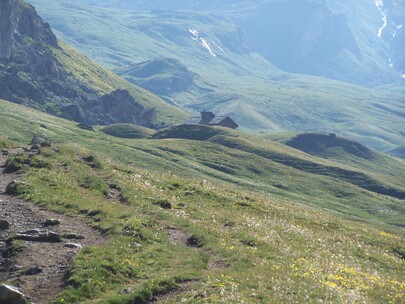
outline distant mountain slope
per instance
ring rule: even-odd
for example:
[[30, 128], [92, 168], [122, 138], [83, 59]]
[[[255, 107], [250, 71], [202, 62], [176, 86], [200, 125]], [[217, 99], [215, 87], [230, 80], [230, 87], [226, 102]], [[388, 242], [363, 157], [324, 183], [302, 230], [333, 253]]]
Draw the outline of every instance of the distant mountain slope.
[[170, 102], [174, 102], [176, 94], [190, 91], [195, 89], [196, 84], [194, 79], [196, 75], [190, 71], [189, 71], [187, 67], [179, 61], [174, 59], [158, 57], [154, 59], [149, 60], [128, 66], [115, 69], [116, 73], [130, 82], [138, 85], [148, 90]]
[[[90, 6], [88, 1], [54, 1], [32, 0], [60, 36], [89, 56], [109, 67], [113, 67], [130, 81], [160, 90], [161, 97], [173, 104], [179, 104], [195, 111], [207, 108], [219, 115], [231, 115], [243, 129], [252, 131], [287, 130], [298, 132], [316, 132], [335, 133], [355, 140], [380, 151], [386, 151], [405, 144], [402, 132], [403, 117], [398, 115], [404, 108], [404, 91], [391, 89], [371, 89], [317, 77], [284, 73], [262, 57], [251, 44], [247, 33], [229, 19], [216, 14], [198, 11], [139, 11], [157, 2], [144, 2], [134, 10], [110, 8], [126, 6], [137, 7], [137, 2], [104, 3], [107, 7]], [[147, 62], [153, 62], [157, 57], [178, 62], [177, 67], [170, 70], [162, 70], [150, 77], [133, 77], [130, 72]], [[184, 79], [176, 76], [180, 66], [185, 66], [190, 74]], [[237, 11], [239, 2], [221, 2], [230, 6], [225, 11]], [[161, 3], [163, 8], [181, 3], [176, 1]], [[215, 4], [209, 1], [200, 3], [198, 7]], [[192, 74], [193, 85], [186, 86]], [[252, 5], [252, 1], [244, 1], [242, 5]], [[174, 85], [162, 91], [170, 82]], [[252, 10], [246, 10], [246, 17]], [[197, 2], [186, 2], [193, 5]]]
[[346, 0], [342, 1], [286, 0], [247, 1], [243, 0], [229, 1], [164, 1], [160, 0], [138, 1], [75, 0], [75, 3], [84, 3], [113, 8], [125, 8], [133, 11], [156, 10], [185, 10], [209, 13], [224, 16], [239, 25], [248, 35], [253, 48], [279, 68], [291, 72], [323, 76], [334, 79], [369, 86], [401, 81], [400, 77], [404, 70], [403, 53], [401, 49], [405, 42], [405, 4], [398, 0], [374, 1], [358, 1]]
[[[66, 45], [58, 41], [47, 23], [40, 18], [33, 7], [22, 0], [8, 0], [0, 2], [0, 13], [2, 22], [0, 24], [0, 97], [15, 102], [46, 111], [55, 115], [63, 115], [81, 122], [88, 122], [94, 124], [106, 124], [116, 122], [130, 122], [152, 127], [156, 122], [155, 109], [162, 114], [159, 121], [167, 123], [173, 122], [180, 118], [184, 113], [167, 104], [149, 92], [131, 85], [110, 72], [98, 66]], [[108, 94], [118, 89], [129, 91], [133, 95], [127, 94]], [[106, 105], [115, 102], [114, 111], [107, 110]], [[75, 115], [64, 115], [75, 107]], [[100, 117], [100, 111], [107, 112], [108, 116]], [[96, 116], [100, 119], [90, 119]], [[102, 109], [97, 105], [104, 105]]]
[[405, 146], [401, 146], [401, 147], [396, 148], [388, 152], [386, 152], [390, 155], [395, 156], [393, 157], [404, 158], [405, 160]]

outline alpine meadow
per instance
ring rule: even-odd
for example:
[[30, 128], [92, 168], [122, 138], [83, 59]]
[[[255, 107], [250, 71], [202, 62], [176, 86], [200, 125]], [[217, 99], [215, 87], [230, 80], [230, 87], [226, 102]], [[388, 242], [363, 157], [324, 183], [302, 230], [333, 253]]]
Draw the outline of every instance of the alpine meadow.
[[344, 0], [337, 2], [326, 0], [205, 0], [148, 0], [0, 0], [0, 304], [51, 304], [98, 303], [102, 304], [199, 303], [405, 303], [405, 6], [400, 0]]

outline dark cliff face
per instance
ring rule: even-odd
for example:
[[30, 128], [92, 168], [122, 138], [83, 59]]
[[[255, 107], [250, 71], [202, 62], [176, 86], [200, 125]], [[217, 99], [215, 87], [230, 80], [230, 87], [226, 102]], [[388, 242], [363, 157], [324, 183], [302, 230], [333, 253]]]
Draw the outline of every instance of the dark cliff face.
[[128, 91], [124, 90], [116, 90], [109, 94], [103, 96], [98, 99], [79, 104], [71, 105], [62, 109], [62, 117], [91, 125], [105, 125], [117, 123], [129, 123], [141, 125], [147, 127], [153, 128], [155, 123], [157, 114], [154, 108], [147, 110], [141, 105], [135, 101]]
[[154, 109], [148, 111], [134, 100], [127, 91], [119, 91], [102, 97], [93, 89], [85, 85], [68, 73], [63, 65], [53, 54], [53, 49], [59, 48], [57, 40], [49, 25], [38, 16], [34, 7], [21, 0], [0, 0], [0, 98], [43, 110], [55, 115], [66, 113], [66, 109], [71, 109], [71, 113], [65, 117], [81, 122], [89, 122], [93, 124], [107, 124], [121, 122], [127, 122], [151, 126], [157, 117]]
[[62, 65], [55, 57], [52, 52], [52, 48], [58, 48], [57, 40], [50, 28], [49, 24], [43, 22], [32, 6], [20, 0], [5, 0], [0, 2], [0, 85], [1, 89], [0, 94], [1, 98], [39, 108], [47, 102], [56, 103], [78, 101], [84, 98], [77, 92], [82, 91], [95, 96], [95, 92], [68, 76], [66, 71]]
[[0, 3], [0, 58], [10, 58], [23, 49], [27, 49], [24, 46], [29, 39], [38, 43], [46, 44], [53, 47], [57, 47], [57, 41], [56, 37], [51, 30], [49, 24], [43, 22], [41, 18], [36, 13], [33, 7], [21, 1], [11, 0], [2, 0]]

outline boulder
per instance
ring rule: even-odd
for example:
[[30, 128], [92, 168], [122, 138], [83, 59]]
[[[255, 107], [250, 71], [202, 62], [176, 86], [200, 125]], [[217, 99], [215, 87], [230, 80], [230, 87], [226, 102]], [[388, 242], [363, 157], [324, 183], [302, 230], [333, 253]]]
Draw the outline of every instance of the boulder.
[[67, 233], [66, 232], [63, 236], [63, 238], [68, 239], [74, 239], [78, 240], [85, 239], [85, 236], [71, 232]]
[[4, 220], [0, 220], [0, 231], [6, 230], [10, 228], [10, 223], [8, 221]]
[[18, 181], [13, 181], [7, 185], [5, 193], [9, 195], [19, 195], [24, 193], [24, 186], [25, 188], [28, 184], [24, 182]]
[[2, 253], [7, 251], [8, 247], [6, 242], [2, 241], [0, 241], [0, 257]]
[[31, 268], [30, 268], [24, 271], [24, 274], [27, 275], [36, 275], [43, 272], [42, 268], [38, 266], [36, 266]]
[[74, 243], [68, 243], [64, 244], [65, 249], [66, 248], [77, 249], [81, 249], [82, 247], [82, 245]]
[[38, 135], [35, 135], [32, 139], [30, 143], [32, 145], [40, 145], [47, 140], [45, 140], [45, 139]]
[[46, 221], [45, 219], [44, 225], [45, 227], [52, 226], [56, 226], [60, 224], [60, 220], [56, 219], [47, 219]]
[[28, 302], [25, 298], [23, 294], [14, 287], [9, 285], [1, 284], [0, 287], [0, 303], [9, 304], [28, 304]]

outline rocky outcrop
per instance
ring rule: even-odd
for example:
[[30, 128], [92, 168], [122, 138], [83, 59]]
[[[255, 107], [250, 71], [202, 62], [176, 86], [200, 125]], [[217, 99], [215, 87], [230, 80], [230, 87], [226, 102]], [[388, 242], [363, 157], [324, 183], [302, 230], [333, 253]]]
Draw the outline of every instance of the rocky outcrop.
[[54, 115], [61, 115], [66, 118], [82, 123], [91, 124], [132, 123], [150, 127], [154, 125], [156, 117], [156, 109], [147, 110], [133, 99], [127, 91], [119, 90], [100, 97], [99, 93], [81, 82], [70, 73], [68, 73], [63, 65], [54, 55], [54, 51], [59, 48], [57, 39], [49, 25], [38, 16], [34, 7], [22, 0], [2, 0], [0, 4], [0, 98], [46, 111]]
[[127, 90], [118, 90], [94, 100], [69, 106], [62, 109], [62, 117], [91, 125], [106, 125], [118, 123], [129, 123], [136, 124], [148, 127], [153, 127], [156, 121], [157, 114], [155, 108], [147, 110], [143, 106], [136, 102]]
[[15, 304], [23, 304], [28, 303], [23, 294], [14, 287], [8, 285], [2, 284], [0, 286], [0, 303]]
[[85, 93], [91, 96], [96, 96], [95, 92], [81, 83], [76, 79], [68, 74], [63, 66], [53, 54], [52, 49], [59, 48], [57, 39], [50, 28], [49, 24], [44, 22], [37, 14], [33, 7], [22, 0], [5, 0], [0, 2], [0, 98], [42, 109], [44, 104], [49, 103], [73, 102], [83, 100]]
[[32, 44], [45, 44], [53, 47], [57, 47], [57, 41], [56, 37], [51, 30], [49, 24], [44, 22], [39, 18], [34, 9], [23, 1], [15, 0], [2, 0], [0, 3], [0, 28], [1, 32], [0, 41], [0, 58], [11, 58], [20, 52], [26, 50], [25, 46], [28, 39], [32, 39]]

